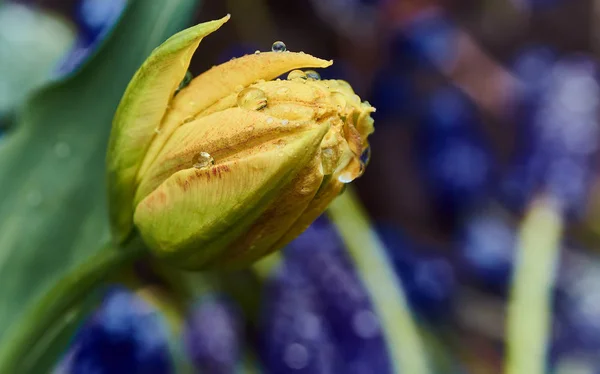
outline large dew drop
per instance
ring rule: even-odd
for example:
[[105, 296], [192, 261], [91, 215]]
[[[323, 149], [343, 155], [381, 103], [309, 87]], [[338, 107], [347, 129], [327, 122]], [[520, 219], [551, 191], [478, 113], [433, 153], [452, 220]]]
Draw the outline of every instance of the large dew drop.
[[205, 152], [201, 152], [195, 156], [193, 160], [194, 165], [193, 163], [194, 168], [199, 169], [204, 169], [214, 165], [215, 162], [214, 159], [209, 153]]
[[308, 79], [313, 80], [320, 80], [321, 78], [320, 74], [314, 70], [306, 70], [305, 73]]
[[267, 97], [264, 91], [260, 89], [252, 87], [249, 87], [244, 89], [238, 94], [237, 99], [237, 103], [240, 108], [250, 110], [259, 110], [265, 108], [267, 105]]
[[371, 148], [368, 144], [367, 146], [363, 151], [360, 157], [361, 164], [365, 167], [369, 164], [371, 157]]
[[272, 47], [272, 51], [275, 52], [284, 52], [288, 49], [287, 48], [284, 42], [280, 41], [277, 41], [273, 43]]
[[290, 72], [287, 77], [287, 80], [306, 80], [307, 78], [307, 76], [304, 71], [300, 70], [294, 70]]

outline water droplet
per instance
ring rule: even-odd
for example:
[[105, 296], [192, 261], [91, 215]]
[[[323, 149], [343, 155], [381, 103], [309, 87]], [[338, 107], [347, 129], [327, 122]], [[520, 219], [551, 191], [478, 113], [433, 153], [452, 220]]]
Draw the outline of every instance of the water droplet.
[[338, 177], [338, 181], [345, 184], [350, 183], [355, 179], [350, 172], [342, 172]]
[[154, 130], [155, 134], [160, 134], [161, 132], [160, 128], [156, 127]]
[[71, 149], [69, 145], [65, 142], [57, 142], [54, 147], [54, 151], [55, 155], [59, 158], [65, 158], [69, 157], [71, 153]]
[[266, 121], [268, 125], [269, 124], [271, 124], [275, 121], [274, 120], [272, 117], [268, 117]]
[[308, 364], [309, 354], [307, 349], [302, 345], [297, 343], [293, 343], [285, 348], [283, 359], [287, 366], [293, 369], [298, 370], [304, 368]]
[[357, 335], [361, 337], [366, 339], [375, 337], [379, 332], [379, 322], [376, 315], [372, 311], [368, 310], [361, 310], [354, 315], [352, 319], [352, 323], [353, 329]]
[[285, 119], [281, 121], [281, 124], [284, 125], [284, 126], [289, 124], [289, 120]]
[[317, 72], [313, 70], [306, 70], [305, 73], [308, 79], [315, 80], [320, 80], [321, 78], [320, 74]]
[[331, 175], [334, 171], [338, 160], [337, 156], [332, 148], [323, 148], [321, 154], [321, 162], [323, 170], [324, 175]]
[[260, 50], [257, 50], [253, 53], [258, 54], [262, 53], [261, 52]]
[[193, 78], [193, 76], [191, 72], [187, 71], [177, 90], [176, 89], [176, 93], [178, 92], [189, 85]]
[[251, 110], [259, 110], [265, 108], [267, 105], [267, 97], [264, 91], [260, 89], [253, 87], [248, 87], [239, 92], [237, 99], [237, 103], [240, 108]]
[[332, 102], [333, 101], [336, 105], [337, 109], [339, 113], [347, 107], [347, 100], [345, 95], [339, 92], [335, 91], [331, 93]]
[[277, 41], [273, 43], [272, 47], [272, 51], [275, 52], [283, 52], [287, 51], [287, 48], [284, 42], [280, 41]]
[[367, 145], [367, 146], [363, 151], [360, 157], [360, 161], [363, 167], [365, 167], [369, 164], [371, 157], [371, 149], [370, 145]]
[[197, 169], [203, 169], [211, 166], [214, 165], [214, 159], [209, 153], [205, 152], [200, 152], [199, 154], [194, 157], [193, 162], [194, 162], [193, 166]]
[[42, 196], [40, 192], [36, 190], [32, 191], [31, 191], [26, 195], [27, 203], [32, 207], [37, 207], [41, 204], [43, 200]]
[[299, 79], [306, 80], [307, 78], [307, 76], [304, 71], [300, 70], [293, 70], [288, 74], [287, 79], [290, 80], [294, 80]]

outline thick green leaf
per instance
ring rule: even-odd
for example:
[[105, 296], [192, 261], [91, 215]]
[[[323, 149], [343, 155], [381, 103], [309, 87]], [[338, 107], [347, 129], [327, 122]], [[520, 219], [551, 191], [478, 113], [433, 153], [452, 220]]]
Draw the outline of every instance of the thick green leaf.
[[115, 115], [107, 159], [110, 212], [113, 236], [122, 243], [130, 235], [133, 228], [133, 204], [137, 174], [164, 115], [177, 88], [185, 76], [193, 55], [202, 39], [222, 26], [231, 17], [227, 16], [219, 20], [203, 23], [187, 29], [173, 36], [155, 50], [136, 73], [128, 86]]
[[0, 144], [0, 337], [32, 300], [47, 290], [50, 284], [109, 240], [105, 174], [105, 153], [113, 114], [128, 83], [136, 70], [153, 49], [186, 24], [199, 0], [177, 0], [161, 1], [131, 0], [117, 27], [97, 55], [76, 74], [41, 91], [32, 98], [20, 116], [17, 129]]
[[28, 354], [27, 359], [20, 371], [24, 374], [36, 374], [49, 372], [57, 366], [57, 359], [63, 355], [70, 344], [72, 344], [73, 338], [78, 330], [92, 314], [92, 311], [100, 304], [102, 293], [99, 289], [94, 292], [88, 293], [82, 301], [68, 313], [58, 320], [52, 328], [47, 331], [45, 335]]

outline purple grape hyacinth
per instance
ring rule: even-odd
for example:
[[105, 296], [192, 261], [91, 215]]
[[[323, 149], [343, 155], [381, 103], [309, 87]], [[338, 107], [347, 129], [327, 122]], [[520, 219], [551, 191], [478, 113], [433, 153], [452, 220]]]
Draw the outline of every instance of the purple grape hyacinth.
[[172, 364], [168, 348], [167, 340], [168, 332], [159, 312], [145, 302], [133, 292], [121, 287], [116, 287], [109, 290], [101, 306], [85, 324], [77, 334], [63, 365], [66, 373], [79, 374], [87, 374], [91, 373], [100, 374], [126, 374], [165, 374], [172, 373]]

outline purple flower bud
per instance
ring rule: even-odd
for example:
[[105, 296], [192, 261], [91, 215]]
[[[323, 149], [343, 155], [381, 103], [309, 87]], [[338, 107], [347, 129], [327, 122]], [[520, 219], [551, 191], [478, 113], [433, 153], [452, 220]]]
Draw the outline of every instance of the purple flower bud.
[[342, 243], [332, 227], [326, 219], [322, 218], [318, 220], [286, 249], [287, 260], [298, 267], [314, 287], [315, 296], [323, 310], [323, 315], [346, 366], [345, 373], [391, 373], [391, 366], [378, 318], [370, 301], [368, 293], [345, 254]]
[[266, 290], [267, 299], [264, 304], [263, 325], [261, 340], [261, 354], [267, 372], [276, 373], [320, 374], [325, 373], [339, 373], [341, 362], [329, 329], [327, 320], [323, 316], [317, 292], [308, 279], [293, 262], [285, 261], [275, 276], [269, 283]]
[[233, 373], [239, 362], [242, 338], [242, 324], [236, 310], [227, 302], [220, 298], [212, 296], [200, 301], [198, 305], [194, 308], [186, 323], [185, 338], [187, 349], [194, 363], [203, 373], [220, 374]]
[[123, 288], [113, 288], [107, 294], [100, 308], [84, 325], [75, 337], [71, 350], [67, 355], [64, 365], [67, 373], [124, 374], [163, 374], [172, 372], [172, 365], [167, 345], [167, 328], [157, 310], [153, 308], [132, 292]]

